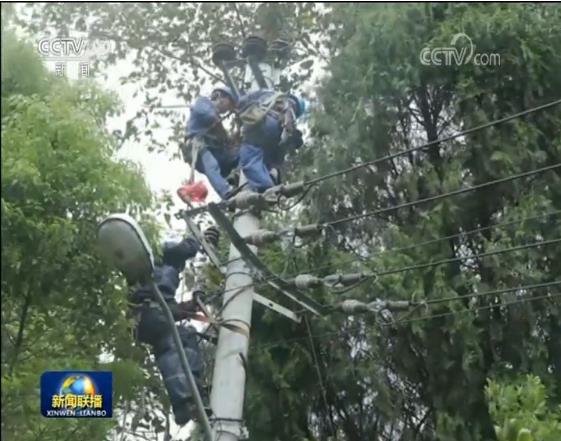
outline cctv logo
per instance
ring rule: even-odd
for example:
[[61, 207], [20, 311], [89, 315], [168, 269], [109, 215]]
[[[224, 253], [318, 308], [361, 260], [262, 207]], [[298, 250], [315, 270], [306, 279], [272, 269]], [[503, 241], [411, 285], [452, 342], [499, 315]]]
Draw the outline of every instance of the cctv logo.
[[[435, 65], [439, 66], [442, 65], [451, 66], [453, 61], [457, 65], [467, 64], [473, 56], [474, 48], [472, 41], [465, 33], [459, 33], [454, 35], [451, 41], [451, 47], [441, 47], [432, 49], [429, 47], [424, 47], [420, 53], [420, 60], [423, 65]], [[469, 43], [469, 55], [468, 52], [468, 47], [463, 47], [459, 51], [455, 45], [460, 38], [466, 38]]]
[[47, 58], [51, 58], [68, 57], [73, 58], [82, 56], [87, 44], [85, 39], [81, 38], [63, 37], [59, 37], [55, 38], [44, 38], [38, 41], [38, 51], [41, 56]]
[[[459, 66], [471, 63], [478, 66], [501, 66], [501, 55], [497, 53], [475, 53], [475, 47], [469, 36], [464, 33], [457, 33], [452, 38], [450, 47], [438, 47], [433, 49], [429, 47], [425, 47], [421, 50], [419, 55], [420, 61], [423, 65], [446, 66], [456, 65]], [[458, 50], [457, 43], [460, 39], [467, 40], [466, 44]]]

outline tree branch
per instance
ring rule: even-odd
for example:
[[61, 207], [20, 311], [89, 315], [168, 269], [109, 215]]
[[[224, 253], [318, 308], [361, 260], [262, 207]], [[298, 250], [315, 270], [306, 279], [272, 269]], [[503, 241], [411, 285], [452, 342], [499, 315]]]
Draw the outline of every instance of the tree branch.
[[14, 369], [16, 364], [18, 355], [23, 342], [23, 335], [25, 327], [27, 317], [28, 313], [31, 303], [31, 295], [27, 292], [22, 309], [20, 315], [20, 319], [18, 331], [14, 347], [14, 354], [10, 366], [9, 371], [9, 375], [12, 375]]
[[245, 39], [246, 37], [245, 29], [245, 25], [241, 16], [236, 2], [232, 2], [231, 5], [232, 5], [240, 25], [240, 30], [243, 38]]
[[413, 438], [414, 439], [416, 439], [419, 434], [422, 427], [425, 422], [431, 413], [431, 409], [428, 409], [424, 416], [420, 419], [419, 423], [415, 426], [413, 433], [414, 433]]
[[[219, 76], [204, 67], [191, 56], [187, 59], [182, 57], [177, 56], [164, 49], [149, 45], [147, 41], [142, 42], [149, 48], [154, 50], [167, 57], [178, 60], [191, 65], [201, 70], [211, 77], [217, 81], [224, 83], [224, 80]], [[104, 32], [100, 32], [98, 36], [107, 38], [116, 41], [124, 42], [126, 44], [130, 46], [129, 40], [116, 35], [108, 34]], [[177, 38], [169, 43], [168, 44], [174, 43], [179, 39]]]
[[201, 70], [214, 79], [221, 82], [225, 84], [224, 80], [219, 76], [213, 73], [209, 70], [204, 67], [199, 63], [191, 56], [189, 60], [175, 55], [171, 53], [166, 50], [163, 50], [157, 47], [151, 46], [150, 47], [163, 55], [173, 59], [187, 63]]

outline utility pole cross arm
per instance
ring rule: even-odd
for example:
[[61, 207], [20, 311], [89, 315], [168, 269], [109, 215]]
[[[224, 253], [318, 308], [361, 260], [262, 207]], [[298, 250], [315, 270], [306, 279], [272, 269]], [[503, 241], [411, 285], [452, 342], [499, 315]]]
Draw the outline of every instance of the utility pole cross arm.
[[236, 230], [225, 215], [216, 205], [211, 203], [209, 206], [209, 211], [217, 223], [230, 237], [232, 244], [246, 261], [265, 278], [268, 280], [268, 284], [272, 286], [283, 294], [302, 306], [315, 315], [319, 315], [324, 308], [322, 305], [304, 293], [297, 291], [282, 279], [271, 272], [267, 267], [248, 246], [248, 245]]

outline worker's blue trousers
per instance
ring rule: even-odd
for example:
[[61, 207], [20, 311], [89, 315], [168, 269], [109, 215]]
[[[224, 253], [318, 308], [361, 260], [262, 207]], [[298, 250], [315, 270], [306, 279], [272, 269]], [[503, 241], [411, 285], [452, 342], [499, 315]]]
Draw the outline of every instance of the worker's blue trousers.
[[[144, 306], [142, 310], [137, 332], [138, 340], [151, 345], [151, 351], [154, 355], [170, 400], [177, 424], [182, 425], [194, 417], [189, 410], [189, 405], [193, 399], [193, 392], [181, 366], [180, 357], [173, 340], [172, 334], [162, 310], [157, 307]], [[198, 385], [199, 392], [204, 396], [204, 390], [201, 384], [201, 378], [203, 374], [203, 361], [195, 328], [190, 327], [177, 326], [181, 341], [194, 377]]]
[[243, 143], [240, 148], [240, 164], [244, 174], [247, 179], [249, 187], [253, 190], [258, 192], [262, 192], [271, 187], [274, 186], [269, 170], [272, 166], [267, 159], [269, 155], [260, 147], [247, 143]]
[[198, 154], [196, 165], [196, 170], [206, 175], [210, 183], [214, 189], [222, 199], [226, 199], [227, 195], [232, 188], [225, 178], [237, 165], [239, 159], [238, 155], [228, 152], [223, 149], [213, 149], [205, 146]]

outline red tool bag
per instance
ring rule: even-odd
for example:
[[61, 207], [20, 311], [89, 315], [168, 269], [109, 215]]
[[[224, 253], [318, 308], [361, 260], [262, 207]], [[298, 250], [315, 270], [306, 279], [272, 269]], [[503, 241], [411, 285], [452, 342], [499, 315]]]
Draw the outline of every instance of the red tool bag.
[[181, 200], [187, 203], [196, 202], [204, 202], [208, 194], [208, 189], [203, 181], [196, 181], [198, 182], [189, 183], [185, 184], [176, 191]]

